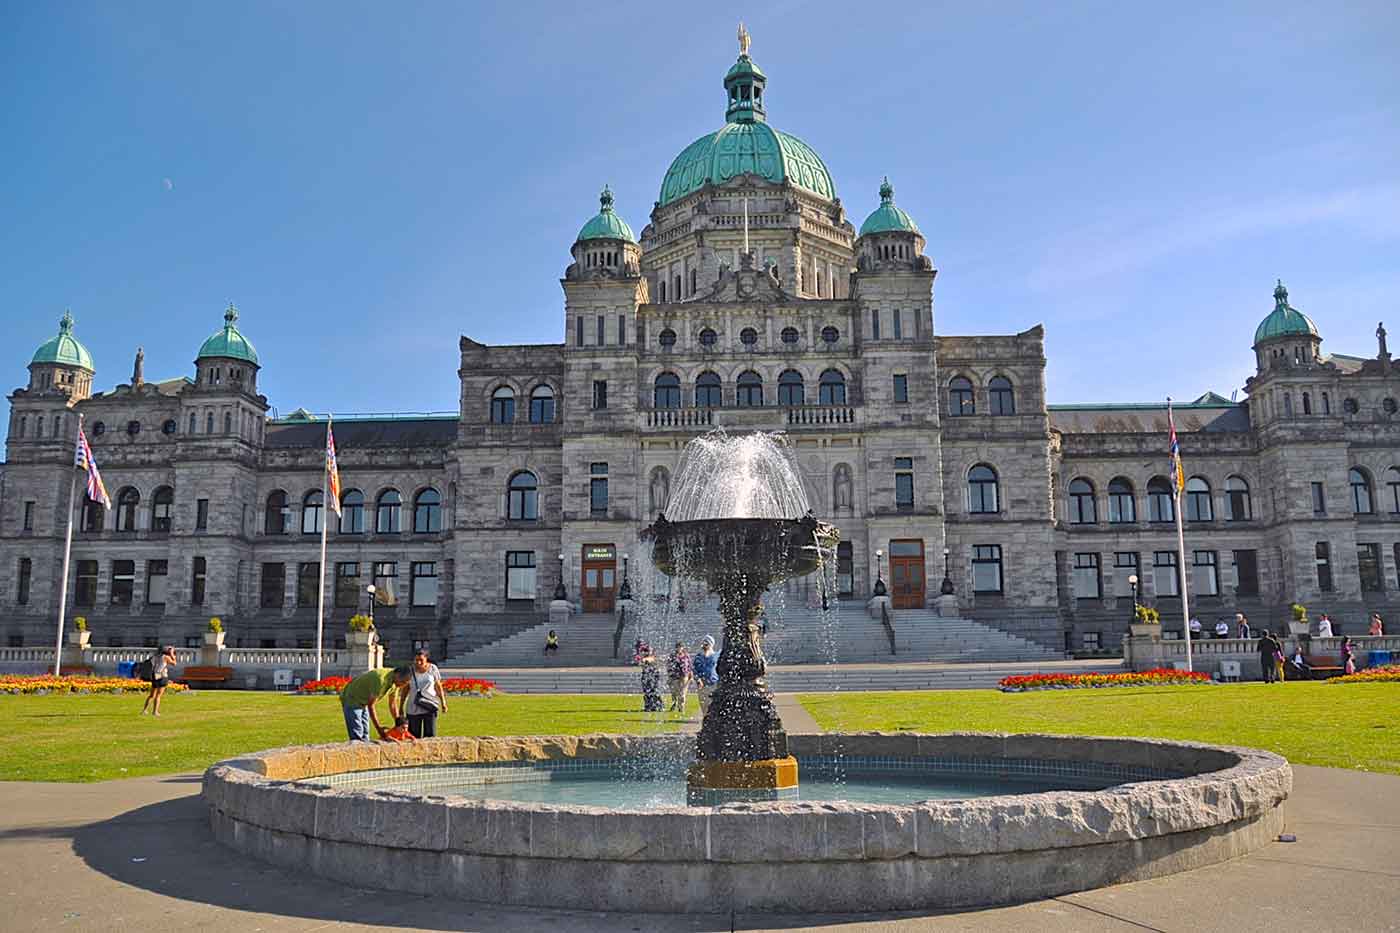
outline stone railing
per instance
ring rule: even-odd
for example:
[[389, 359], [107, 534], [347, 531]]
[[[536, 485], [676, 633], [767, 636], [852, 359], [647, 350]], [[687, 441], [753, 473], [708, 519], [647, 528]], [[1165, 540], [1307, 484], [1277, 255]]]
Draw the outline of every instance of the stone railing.
[[[248, 668], [269, 669], [315, 669], [316, 653], [314, 649], [223, 649], [220, 655], [220, 664], [238, 669]], [[349, 664], [350, 651], [341, 649], [322, 650], [322, 670], [337, 670]]]
[[[177, 668], [196, 665], [232, 668], [233, 682], [239, 686], [271, 687], [271, 673], [278, 670], [292, 671], [294, 678], [309, 679], [315, 675], [317, 652], [313, 649], [246, 649], [206, 643], [200, 648], [176, 648]], [[144, 661], [158, 649], [138, 646], [97, 647], [68, 644], [63, 649], [62, 664], [64, 668], [86, 667], [99, 674], [114, 674], [121, 662]], [[324, 649], [321, 654], [321, 675], [355, 675], [383, 664], [383, 646], [369, 643], [368, 637], [352, 634], [350, 647], [343, 649]], [[21, 648], [0, 648], [0, 670], [16, 673], [40, 673], [52, 670], [54, 651], [52, 647], [25, 647]]]
[[[1134, 635], [1123, 640], [1125, 667], [1136, 670], [1184, 664], [1186, 657], [1186, 642], [1181, 639], [1163, 640], [1156, 632], [1146, 635]], [[1193, 668], [1214, 673], [1218, 671], [1221, 661], [1251, 661], [1257, 664], [1258, 656], [1257, 639], [1229, 639], [1201, 638], [1191, 641]], [[1282, 639], [1286, 655], [1291, 655], [1296, 644], [1300, 644], [1304, 655], [1340, 658], [1342, 637], [1322, 638], [1286, 634]], [[1390, 652], [1392, 657], [1400, 660], [1400, 636], [1356, 636], [1352, 638], [1358, 668], [1370, 664], [1370, 652]]]
[[41, 664], [51, 667], [54, 659], [54, 647], [0, 647], [0, 665], [12, 666]]
[[666, 408], [644, 410], [639, 413], [639, 429], [688, 429], [707, 430], [713, 426], [715, 410], [711, 408]]
[[638, 430], [707, 431], [716, 426], [749, 429], [771, 425], [771, 429], [792, 428], [808, 428], [844, 430], [858, 428], [862, 422], [860, 407], [848, 404], [785, 406], [771, 405], [745, 406], [644, 409], [638, 413]]
[[795, 426], [855, 425], [857, 421], [857, 408], [849, 405], [805, 405], [785, 408], [787, 425]]
[[[151, 647], [110, 647], [106, 648], [90, 647], [82, 652], [82, 664], [96, 670], [100, 668], [110, 668], [114, 670], [119, 662], [134, 661], [144, 661], [160, 649]], [[176, 648], [177, 665], [183, 666], [198, 663], [200, 650], [196, 648]]]

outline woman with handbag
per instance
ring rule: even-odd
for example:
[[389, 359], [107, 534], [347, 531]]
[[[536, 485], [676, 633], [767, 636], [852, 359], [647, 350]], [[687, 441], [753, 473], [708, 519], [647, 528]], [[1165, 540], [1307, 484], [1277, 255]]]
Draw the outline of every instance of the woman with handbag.
[[419, 649], [414, 655], [407, 708], [409, 733], [415, 738], [436, 737], [436, 721], [438, 714], [447, 712], [446, 695], [439, 670], [430, 660], [427, 649]]

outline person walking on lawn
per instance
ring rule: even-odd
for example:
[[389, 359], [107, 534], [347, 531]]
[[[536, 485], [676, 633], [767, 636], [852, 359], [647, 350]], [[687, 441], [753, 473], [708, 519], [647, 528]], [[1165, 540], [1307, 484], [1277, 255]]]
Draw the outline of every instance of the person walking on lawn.
[[1260, 660], [1262, 672], [1262, 678], [1265, 683], [1272, 683], [1275, 679], [1276, 666], [1274, 657], [1277, 646], [1268, 629], [1262, 629], [1256, 643], [1256, 647]]
[[689, 654], [686, 650], [683, 643], [678, 641], [673, 651], [667, 660], [667, 674], [671, 695], [671, 711], [684, 712], [692, 672]]
[[700, 713], [702, 720], [709, 707], [713, 690], [718, 681], [717, 670], [718, 653], [714, 649], [715, 639], [707, 634], [700, 643], [700, 651], [691, 659], [691, 666], [701, 711]]
[[394, 668], [376, 668], [354, 678], [342, 691], [341, 700], [349, 741], [369, 741], [369, 726], [373, 725], [380, 739], [385, 739], [388, 730], [380, 723], [376, 711], [376, 703], [388, 694], [391, 721], [396, 722], [403, 714], [404, 702], [412, 677], [411, 667], [406, 665]]
[[152, 674], [149, 691], [140, 714], [144, 715], [149, 707], [154, 716], [159, 717], [161, 700], [170, 681], [171, 668], [178, 662], [174, 646], [164, 646], [160, 652], [151, 658]]
[[430, 660], [428, 649], [419, 649], [414, 655], [411, 687], [407, 706], [408, 728], [414, 738], [436, 737], [436, 716], [447, 711], [446, 692], [443, 687], [440, 671]]

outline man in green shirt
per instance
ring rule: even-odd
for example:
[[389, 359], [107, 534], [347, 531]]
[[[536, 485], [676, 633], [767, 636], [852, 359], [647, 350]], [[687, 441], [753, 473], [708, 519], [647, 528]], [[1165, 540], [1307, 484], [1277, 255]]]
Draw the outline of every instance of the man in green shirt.
[[385, 738], [386, 730], [380, 723], [376, 713], [376, 701], [389, 694], [389, 707], [392, 721], [398, 719], [411, 677], [409, 666], [401, 666], [396, 668], [381, 668], [373, 669], [352, 679], [342, 692], [341, 697], [349, 741], [369, 741], [369, 725], [373, 725], [381, 739]]

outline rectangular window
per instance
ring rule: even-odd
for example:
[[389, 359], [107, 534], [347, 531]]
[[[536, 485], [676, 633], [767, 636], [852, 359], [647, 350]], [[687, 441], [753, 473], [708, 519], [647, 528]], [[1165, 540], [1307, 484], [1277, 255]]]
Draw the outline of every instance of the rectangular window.
[[893, 338], [897, 340], [902, 339], [902, 312], [898, 309], [894, 309], [892, 312]]
[[1096, 651], [1101, 649], [1101, 633], [1097, 632], [1084, 632], [1082, 635], [1082, 648], [1085, 650]]
[[895, 403], [908, 403], [908, 378], [906, 374], [895, 374], [893, 377], [893, 391]]
[[353, 609], [358, 608], [359, 600], [359, 562], [339, 562], [335, 565], [336, 574], [334, 604], [336, 608]]
[[536, 570], [535, 551], [512, 551], [506, 553], [506, 599], [514, 601], [533, 601], [536, 596]]
[[384, 606], [397, 606], [397, 562], [376, 562], [373, 566], [373, 584], [376, 589], [374, 598], [377, 605]]
[[98, 578], [98, 562], [94, 560], [77, 561], [75, 595], [75, 604], [79, 606], [91, 607], [96, 605]]
[[110, 598], [110, 604], [120, 606], [130, 606], [134, 597], [135, 569], [135, 562], [131, 560], [113, 560], [112, 565], [112, 576]]
[[1076, 599], [1099, 599], [1101, 594], [1099, 553], [1074, 553], [1073, 558], [1073, 590]]
[[596, 344], [601, 347], [605, 345], [605, 316], [600, 314], [596, 319]]
[[626, 346], [626, 316], [619, 314], [617, 320], [617, 338], [619, 346]]
[[592, 478], [590, 482], [590, 512], [594, 517], [606, 516], [608, 509], [608, 478]]
[[1131, 597], [1133, 593], [1133, 587], [1129, 580], [1130, 576], [1139, 576], [1140, 558], [1138, 552], [1114, 552], [1114, 596], [1119, 597]]
[[168, 560], [149, 560], [147, 564], [147, 580], [146, 603], [150, 605], [163, 605], [167, 602], [168, 592]]
[[31, 501], [24, 502], [23, 513], [23, 531], [30, 532], [34, 531], [34, 514], [36, 502]]
[[193, 557], [190, 606], [202, 606], [205, 600], [207, 576], [207, 562], [205, 557]]
[[1334, 588], [1332, 573], [1330, 565], [1330, 545], [1326, 542], [1317, 542], [1315, 546], [1315, 562], [1319, 591], [1324, 592], [1332, 592]]
[[209, 505], [209, 499], [205, 498], [201, 498], [196, 501], [195, 531], [205, 531], [208, 527]]
[[438, 583], [436, 563], [432, 562], [411, 562], [411, 573], [410, 606], [415, 607], [435, 607], [437, 601]]
[[1232, 562], [1234, 567], [1236, 584], [1236, 594], [1240, 596], [1259, 596], [1259, 584], [1257, 550], [1237, 550], [1232, 552]]
[[1157, 597], [1172, 596], [1179, 595], [1178, 581], [1179, 583], [1177, 553], [1173, 551], [1156, 551], [1153, 556], [1154, 582], [1154, 592]]
[[17, 590], [16, 601], [18, 605], [25, 605], [29, 603], [32, 572], [32, 560], [28, 558], [20, 558], [17, 577]]
[[871, 332], [872, 340], [880, 340], [880, 311], [877, 309], [872, 309], [871, 314]]
[[853, 596], [854, 586], [853, 559], [853, 546], [850, 541], [838, 542], [837, 551], [837, 580], [838, 596]]
[[1362, 592], [1379, 592], [1383, 590], [1380, 545], [1373, 543], [1358, 544], [1358, 568]]
[[1219, 595], [1218, 553], [1214, 551], [1199, 550], [1193, 552], [1192, 591], [1194, 595], [1203, 596], [1214, 596]]
[[1002, 554], [1000, 545], [978, 545], [973, 547], [972, 573], [974, 593], [1000, 593], [1003, 589]]
[[262, 563], [260, 590], [260, 607], [265, 609], [274, 608], [282, 608], [285, 600], [285, 563]]
[[912, 458], [904, 457], [899, 457], [894, 459], [895, 471], [895, 505], [897, 510], [904, 511], [912, 511], [914, 507], [914, 482]]
[[1315, 514], [1326, 514], [1326, 504], [1324, 483], [1320, 482], [1312, 482], [1311, 486], [1313, 510]]
[[576, 346], [581, 347], [584, 345], [584, 323], [581, 315], [575, 318], [575, 328]]
[[607, 409], [608, 405], [607, 380], [595, 380], [593, 383], [593, 395], [592, 408], [595, 410], [602, 410]]
[[318, 562], [303, 562], [298, 564], [297, 579], [296, 604], [297, 608], [313, 608], [317, 607], [321, 590], [321, 570]]

